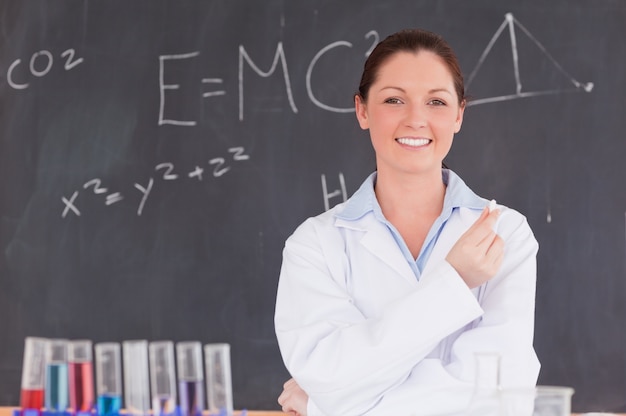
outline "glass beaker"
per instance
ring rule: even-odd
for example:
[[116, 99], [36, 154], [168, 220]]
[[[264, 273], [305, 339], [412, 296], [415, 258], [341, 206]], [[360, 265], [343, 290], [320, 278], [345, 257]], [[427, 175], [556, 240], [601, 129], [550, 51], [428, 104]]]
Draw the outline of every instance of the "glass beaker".
[[535, 387], [514, 387], [512, 388], [503, 388], [500, 392], [500, 416], [532, 416], [533, 414], [534, 403], [536, 392]]
[[574, 389], [570, 387], [556, 386], [537, 386], [535, 399], [533, 416], [570, 416], [571, 412], [571, 398], [574, 393]]

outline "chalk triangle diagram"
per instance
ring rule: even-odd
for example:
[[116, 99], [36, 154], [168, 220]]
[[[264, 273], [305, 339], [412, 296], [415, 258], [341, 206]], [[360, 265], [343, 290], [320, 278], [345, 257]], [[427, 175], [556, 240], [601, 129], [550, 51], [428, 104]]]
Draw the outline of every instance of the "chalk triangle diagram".
[[[504, 21], [493, 36], [480, 57], [475, 67], [466, 80], [466, 89], [470, 98], [467, 106], [484, 104], [529, 97], [551, 94], [558, 94], [566, 92], [591, 92], [594, 86], [592, 82], [582, 83], [573, 78], [550, 54], [546, 49], [511, 13], [506, 13]], [[484, 65], [490, 55], [497, 57], [506, 56], [505, 61], [512, 62], [511, 71], [503, 71], [501, 67], [494, 68]], [[476, 90], [482, 91], [482, 96], [475, 96], [471, 87], [473, 83], [477, 85]], [[506, 29], [509, 35], [509, 43], [504, 39], [499, 40]], [[518, 41], [517, 32], [522, 33], [527, 39]]]

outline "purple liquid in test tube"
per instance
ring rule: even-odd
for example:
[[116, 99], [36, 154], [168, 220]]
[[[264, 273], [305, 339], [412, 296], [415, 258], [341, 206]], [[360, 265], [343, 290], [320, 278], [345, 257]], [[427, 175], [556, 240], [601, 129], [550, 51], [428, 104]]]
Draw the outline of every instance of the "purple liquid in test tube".
[[181, 416], [196, 416], [201, 415], [204, 408], [204, 383], [202, 359], [202, 350], [201, 343], [196, 341], [188, 341], [186, 342], [178, 342], [176, 345], [176, 350], [178, 369], [179, 395]]

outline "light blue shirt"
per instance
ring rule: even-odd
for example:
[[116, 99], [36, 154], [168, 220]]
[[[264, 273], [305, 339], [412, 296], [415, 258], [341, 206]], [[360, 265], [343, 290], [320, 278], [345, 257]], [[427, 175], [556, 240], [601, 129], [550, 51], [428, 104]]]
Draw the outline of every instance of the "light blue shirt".
[[442, 212], [433, 224], [425, 240], [417, 259], [414, 259], [408, 247], [398, 231], [384, 216], [375, 194], [374, 187], [377, 176], [376, 172], [372, 173], [355, 193], [347, 202], [345, 208], [336, 217], [349, 221], [359, 219], [371, 211], [376, 219], [387, 226], [394, 238], [418, 280], [439, 237], [447, 221], [455, 208], [463, 207], [481, 210], [487, 205], [487, 200], [476, 195], [463, 181], [459, 176], [449, 169], [442, 169], [442, 178], [446, 188]]

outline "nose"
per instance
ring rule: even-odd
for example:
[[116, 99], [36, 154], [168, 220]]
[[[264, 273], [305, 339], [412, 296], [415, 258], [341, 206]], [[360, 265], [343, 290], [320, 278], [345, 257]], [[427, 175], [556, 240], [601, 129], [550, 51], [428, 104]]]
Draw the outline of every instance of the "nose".
[[418, 128], [426, 126], [427, 120], [425, 108], [417, 104], [410, 104], [406, 106], [405, 124], [410, 127], [414, 128]]

